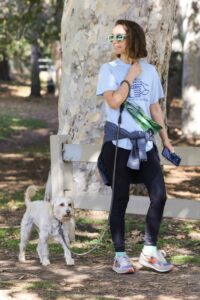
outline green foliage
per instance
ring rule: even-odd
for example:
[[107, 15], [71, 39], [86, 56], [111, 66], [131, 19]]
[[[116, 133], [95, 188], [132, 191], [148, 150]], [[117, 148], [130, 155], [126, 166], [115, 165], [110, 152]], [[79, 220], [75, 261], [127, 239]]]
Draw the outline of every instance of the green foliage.
[[46, 50], [52, 41], [60, 39], [60, 26], [64, 0], [52, 0], [48, 1], [38, 0], [22, 0], [12, 1], [6, 0], [1, 4], [0, 21], [0, 60], [4, 57], [12, 57], [18, 55], [22, 58], [28, 48], [30, 53], [30, 44], [38, 43], [42, 49]]

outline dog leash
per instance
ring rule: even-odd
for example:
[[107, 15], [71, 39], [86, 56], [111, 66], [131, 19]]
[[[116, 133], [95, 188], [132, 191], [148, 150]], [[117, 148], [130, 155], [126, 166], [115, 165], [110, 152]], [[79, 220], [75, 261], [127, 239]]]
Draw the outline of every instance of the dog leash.
[[99, 245], [101, 242], [106, 231], [108, 227], [108, 225], [106, 225], [102, 232], [102, 233], [99, 238], [97, 242], [94, 246], [94, 247], [87, 251], [83, 253], [79, 253], [72, 251], [66, 241], [63, 230], [62, 226], [63, 224], [62, 222], [58, 220], [58, 228], [59, 226], [58, 231], [65, 245], [71, 252], [72, 253], [75, 255], [79, 256], [83, 256], [88, 254], [95, 250]]

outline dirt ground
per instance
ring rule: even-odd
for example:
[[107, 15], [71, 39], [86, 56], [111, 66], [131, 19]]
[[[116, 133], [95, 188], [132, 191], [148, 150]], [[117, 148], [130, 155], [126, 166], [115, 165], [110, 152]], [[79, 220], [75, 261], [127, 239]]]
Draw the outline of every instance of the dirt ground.
[[[111, 260], [105, 257], [94, 258], [90, 257], [76, 259], [76, 265], [72, 267], [66, 267], [63, 263], [63, 258], [52, 260], [52, 264], [47, 267], [41, 267], [36, 260], [32, 258], [25, 266], [18, 263], [15, 257], [8, 258], [1, 261], [1, 280], [9, 283], [0, 293], [2, 300], [9, 299], [29, 300], [51, 299], [100, 299], [149, 300], [199, 300], [200, 290], [199, 286], [200, 278], [200, 269], [194, 266], [187, 266], [177, 267], [173, 272], [166, 274], [159, 274], [147, 271], [140, 270], [136, 262], [136, 258], [132, 257], [133, 262], [137, 269], [135, 274], [122, 276], [111, 271], [110, 266]], [[30, 282], [38, 281], [44, 281], [53, 282], [55, 286], [49, 290], [49, 295], [40, 288], [29, 293], [25, 289]]]
[[[75, 257], [76, 265], [72, 267], [64, 265], [62, 256], [52, 257], [50, 267], [41, 267], [38, 262], [37, 255], [29, 257], [27, 264], [19, 264], [17, 260], [17, 253], [11, 249], [4, 250], [0, 249], [0, 300], [30, 300], [53, 299], [57, 300], [76, 299], [117, 299], [132, 300], [200, 300], [200, 268], [193, 264], [177, 265], [170, 274], [160, 274], [141, 269], [137, 261], [137, 257], [132, 256], [131, 258], [136, 268], [136, 274], [121, 276], [111, 271], [112, 257], [98, 256], [91, 254], [84, 257]], [[13, 191], [23, 191], [28, 185], [33, 183], [44, 187], [49, 169], [49, 156], [33, 155], [28, 151], [22, 160], [21, 154], [25, 148], [32, 147], [43, 144], [48, 146], [49, 140], [49, 135], [57, 132], [57, 100], [53, 97], [45, 97], [41, 99], [27, 99], [20, 95], [14, 97], [5, 93], [0, 96], [0, 110], [25, 117], [33, 117], [47, 121], [49, 127], [36, 130], [23, 131], [5, 141], [0, 143], [0, 189], [8, 192]], [[166, 169], [166, 178], [168, 193], [172, 197], [177, 196], [183, 198], [199, 199], [199, 184], [200, 168], [181, 168], [175, 171], [172, 166]], [[23, 210], [12, 207], [11, 210], [1, 211], [0, 224], [1, 228], [8, 226], [19, 226]], [[28, 290], [29, 282], [48, 282], [52, 284], [45, 290], [37, 284], [35, 289]], [[177, 130], [174, 137], [178, 138], [176, 134], [180, 128], [180, 123], [176, 124]], [[179, 179], [174, 187], [172, 178]], [[181, 111], [177, 110], [177, 117]]]

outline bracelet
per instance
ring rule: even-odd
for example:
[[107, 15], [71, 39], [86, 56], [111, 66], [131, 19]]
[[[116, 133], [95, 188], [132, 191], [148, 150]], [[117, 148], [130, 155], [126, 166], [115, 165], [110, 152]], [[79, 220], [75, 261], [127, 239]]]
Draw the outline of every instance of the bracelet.
[[123, 83], [126, 83], [128, 86], [128, 93], [127, 98], [128, 98], [130, 94], [131, 86], [128, 80], [124, 80], [120, 83], [120, 87]]

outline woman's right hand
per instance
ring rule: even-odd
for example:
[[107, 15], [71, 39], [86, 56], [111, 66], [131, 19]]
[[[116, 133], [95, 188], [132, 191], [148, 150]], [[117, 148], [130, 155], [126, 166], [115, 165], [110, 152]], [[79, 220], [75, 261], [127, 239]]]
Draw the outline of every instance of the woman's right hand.
[[[104, 92], [104, 97], [109, 106], [114, 109], [118, 109], [121, 105], [126, 99], [129, 91], [129, 87], [124, 82], [124, 84], [119, 86], [119, 88], [115, 91], [108, 91]], [[126, 80], [131, 84], [134, 80], [136, 77], [140, 75], [142, 71], [141, 66], [139, 63], [140, 62], [135, 62], [130, 68], [128, 73], [124, 80]]]
[[129, 75], [132, 77], [132, 81], [138, 76], [141, 74], [142, 70], [140, 63], [138, 61], [136, 62], [131, 66], [129, 71], [128, 74]]
[[132, 83], [135, 79], [135, 78], [139, 76], [142, 72], [141, 63], [140, 65], [139, 61], [136, 61], [136, 62], [132, 64], [128, 72], [126, 78], [125, 76], [124, 80], [127, 80], [131, 85]]

